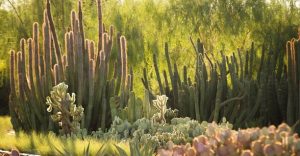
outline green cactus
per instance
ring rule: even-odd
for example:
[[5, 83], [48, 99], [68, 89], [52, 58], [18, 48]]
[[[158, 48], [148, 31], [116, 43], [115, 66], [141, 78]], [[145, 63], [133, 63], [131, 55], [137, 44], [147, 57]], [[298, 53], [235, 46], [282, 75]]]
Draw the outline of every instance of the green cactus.
[[243, 156], [248, 155], [295, 155], [299, 154], [300, 150], [300, 141], [296, 133], [291, 132], [291, 128], [284, 123], [276, 127], [272, 125], [268, 127], [258, 128], [259, 127], [254, 128], [242, 129], [236, 131], [231, 129], [225, 126], [229, 126], [226, 122], [222, 122], [219, 127], [214, 123], [210, 125], [207, 125], [205, 133], [193, 138], [190, 143], [185, 144], [183, 143], [177, 143], [175, 139], [171, 141], [167, 142], [165, 146], [158, 148], [157, 155], [174, 155], [178, 154], [183, 155], [239, 155]]
[[110, 109], [112, 118], [119, 117], [124, 120], [128, 120], [131, 124], [132, 123], [141, 118], [145, 118], [150, 119], [153, 115], [153, 110], [151, 106], [150, 99], [150, 95], [149, 91], [145, 89], [144, 98], [143, 100], [142, 100], [134, 95], [136, 94], [132, 91], [129, 92], [129, 97], [126, 108], [116, 107], [118, 104], [119, 99], [120, 101], [120, 97], [112, 97], [110, 100]]
[[62, 129], [61, 133], [67, 135], [67, 134], [76, 133], [80, 128], [80, 122], [83, 116], [84, 110], [84, 109], [81, 105], [77, 106], [75, 103], [75, 93], [71, 93], [73, 94], [71, 96], [68, 92], [67, 94], [68, 85], [64, 83], [59, 83], [58, 85], [54, 86], [52, 91], [51, 92], [51, 97], [47, 96], [46, 99], [46, 103], [48, 106], [47, 110], [48, 112], [52, 112], [53, 110], [54, 114], [50, 116], [52, 117], [51, 118], [54, 122], [58, 122], [60, 126]]
[[166, 120], [165, 115], [167, 111], [167, 103], [168, 97], [164, 95], [160, 96], [157, 96], [157, 99], [155, 100], [153, 100], [153, 106], [157, 109], [158, 113], [153, 116], [154, 123], [155, 122], [162, 123], [166, 123]]
[[299, 55], [297, 55], [297, 54], [300, 49], [298, 45], [299, 45], [299, 40], [297, 39], [293, 39], [289, 41], [288, 41], [286, 45], [287, 66], [287, 77], [288, 87], [287, 116], [287, 124], [291, 124], [295, 123], [298, 118], [299, 120], [300, 115], [300, 111], [299, 102], [300, 101], [299, 96], [299, 78], [300, 78], [299, 74], [300, 66], [299, 64], [300, 60]]
[[[11, 66], [10, 70], [11, 82], [10, 107], [10, 112], [15, 130], [29, 131], [33, 130], [42, 131], [55, 130], [56, 129], [52, 122], [47, 115], [45, 101], [53, 86], [57, 85], [62, 82], [68, 84], [70, 92], [74, 92], [77, 96], [76, 103], [82, 106], [86, 111], [83, 119], [81, 123], [81, 128], [85, 128], [90, 131], [98, 129], [100, 127], [104, 129], [108, 128], [114, 115], [110, 109], [122, 109], [127, 106], [128, 101], [130, 97], [130, 92], [133, 88], [133, 78], [132, 71], [128, 73], [126, 41], [126, 37], [119, 35], [117, 37], [118, 59], [113, 61], [118, 62], [114, 68], [109, 67], [113, 45], [114, 31], [112, 25], [108, 32], [104, 31], [104, 25], [102, 21], [102, 4], [101, 0], [97, 0], [99, 30], [97, 42], [85, 39], [84, 31], [82, 5], [82, 1], [78, 0], [78, 13], [71, 11], [71, 29], [64, 35], [65, 47], [61, 49], [56, 32], [55, 26], [51, 12], [50, 0], [47, 0], [46, 7], [44, 14], [44, 21], [42, 27], [42, 48], [39, 47], [39, 24], [33, 23], [33, 38], [29, 38], [27, 43], [23, 38], [20, 43], [20, 52], [11, 51]], [[118, 99], [113, 102], [112, 97]], [[112, 73], [116, 74], [111, 78]]]
[[[297, 104], [299, 100], [298, 90], [299, 90], [297, 56], [296, 55], [298, 40], [292, 40], [287, 43], [287, 68], [285, 69], [284, 58], [283, 54], [274, 53], [270, 46], [268, 50], [264, 45], [261, 51], [262, 55], [259, 59], [255, 53], [259, 50], [252, 42], [250, 50], [245, 52], [238, 48], [238, 55], [233, 54], [229, 56], [225, 56], [221, 50], [221, 61], [210, 58], [199, 39], [196, 46], [191, 38], [190, 39], [197, 55], [195, 65], [195, 79], [191, 80], [188, 75], [187, 71], [187, 67], [183, 67], [183, 80], [180, 79], [177, 64], [173, 62], [174, 68], [171, 67], [172, 64], [167, 44], [165, 44], [165, 54], [167, 62], [168, 72], [160, 69], [155, 54], [153, 57], [153, 63], [155, 68], [156, 76], [159, 88], [159, 95], [163, 91], [169, 98], [168, 103], [171, 108], [180, 110], [179, 116], [188, 116], [199, 121], [221, 121], [223, 116], [233, 123], [235, 127], [246, 127], [253, 123], [253, 119], [257, 119], [255, 125], [264, 125], [268, 123], [278, 124], [281, 121], [287, 120], [289, 124], [295, 123], [300, 111]], [[151, 84], [147, 78], [147, 74], [144, 74], [143, 84], [147, 90]], [[163, 71], [164, 84], [161, 83], [159, 71]], [[271, 114], [276, 111], [276, 116]], [[170, 86], [168, 80], [172, 80]], [[153, 94], [156, 92], [149, 91]], [[245, 53], [245, 57], [241, 56]]]

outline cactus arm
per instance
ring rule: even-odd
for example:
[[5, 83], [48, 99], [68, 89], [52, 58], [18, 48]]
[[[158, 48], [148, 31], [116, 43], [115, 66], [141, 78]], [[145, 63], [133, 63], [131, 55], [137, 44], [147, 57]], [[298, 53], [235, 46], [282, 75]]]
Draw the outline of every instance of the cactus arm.
[[164, 95], [164, 92], [160, 76], [158, 66], [157, 58], [156, 54], [153, 54], [153, 62], [156, 75], [159, 86], [161, 96], [163, 93]]
[[52, 35], [54, 41], [54, 45], [57, 59], [57, 62], [59, 66], [59, 70], [60, 70], [59, 72], [62, 76], [63, 74], [63, 67], [62, 58], [61, 49], [60, 49], [58, 40], [54, 24], [52, 17], [51, 12], [50, 0], [47, 0], [46, 11], [47, 9], [47, 14], [49, 22], [49, 24]]

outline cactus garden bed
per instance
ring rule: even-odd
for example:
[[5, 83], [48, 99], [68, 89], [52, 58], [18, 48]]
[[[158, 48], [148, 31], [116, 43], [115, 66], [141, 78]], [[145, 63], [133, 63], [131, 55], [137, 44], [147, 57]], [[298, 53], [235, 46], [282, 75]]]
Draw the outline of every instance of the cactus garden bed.
[[9, 99], [10, 117], [0, 118], [0, 150], [6, 150], [17, 149], [21, 152], [43, 155], [97, 155], [146, 156], [153, 155], [166, 156], [177, 155], [188, 156], [205, 155], [234, 156], [287, 155], [300, 156], [300, 140], [298, 135], [300, 110], [299, 101], [299, 74], [298, 63], [300, 59], [297, 54], [299, 41], [295, 38], [287, 42], [286, 53], [275, 53], [270, 49], [268, 54], [263, 46], [261, 56], [257, 57], [258, 48], [253, 43], [248, 51], [242, 57], [242, 52], [238, 49], [238, 56], [234, 53], [227, 56], [222, 52], [218, 55], [220, 59], [212, 53], [206, 52], [199, 38], [196, 43], [190, 38], [191, 45], [195, 52], [195, 66], [190, 69], [184, 65], [181, 75], [178, 64], [170, 59], [169, 46], [165, 43], [165, 55], [167, 70], [161, 69], [158, 62], [157, 55], [153, 53], [153, 65], [157, 86], [156, 90], [152, 88], [146, 68], [144, 68], [140, 84], [144, 86], [144, 93], [142, 98], [137, 96], [134, 87], [133, 70], [127, 60], [127, 42], [125, 37], [115, 31], [113, 26], [105, 27], [102, 15], [102, 0], [96, 1], [98, 19], [98, 41], [88, 40], [85, 35], [82, 5], [82, 1], [78, 0], [78, 11], [71, 11], [70, 29], [65, 33], [64, 46], [60, 45], [51, 10], [50, 0], [47, 0], [41, 32], [39, 23], [33, 23], [32, 38], [21, 39], [19, 51], [10, 50], [10, 94]]
[[18, 149], [23, 152], [40, 155], [104, 155], [102, 154], [127, 156], [132, 155], [141, 155], [143, 156], [156, 155], [162, 156], [183, 155], [189, 156], [204, 155], [243, 156], [262, 155], [271, 156], [275, 155], [294, 156], [300, 155], [300, 140], [298, 134], [294, 133], [288, 125], [282, 124], [277, 127], [272, 126], [261, 128], [253, 128], [236, 130], [232, 130], [232, 125], [225, 121], [220, 124], [203, 122], [201, 124], [188, 118], [173, 118], [170, 124], [163, 124], [151, 125], [151, 121], [145, 119], [141, 119], [137, 121], [132, 125], [127, 122], [120, 119], [115, 119], [111, 129], [107, 133], [99, 132], [95, 132], [90, 135], [74, 136], [67, 138], [58, 136], [52, 133], [44, 134], [38, 134], [34, 132], [30, 134], [20, 133], [16, 134], [11, 131], [12, 127], [9, 123], [9, 117], [1, 117], [0, 120], [3, 124], [0, 128], [1, 133], [0, 148], [4, 150]]

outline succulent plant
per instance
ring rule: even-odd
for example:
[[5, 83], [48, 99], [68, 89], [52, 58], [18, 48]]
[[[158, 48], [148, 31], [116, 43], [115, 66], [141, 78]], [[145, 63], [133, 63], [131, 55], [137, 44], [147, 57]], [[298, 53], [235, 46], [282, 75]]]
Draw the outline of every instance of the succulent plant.
[[285, 156], [292, 155], [294, 156], [299, 155], [300, 139], [297, 134], [292, 132], [289, 126], [283, 123], [276, 128], [276, 127], [272, 125], [268, 127], [260, 128], [252, 128], [237, 130], [226, 129], [222, 126], [215, 126], [214, 124], [210, 124], [206, 129], [206, 133], [203, 134], [194, 138], [192, 142], [192, 146], [188, 143], [185, 145], [177, 145], [169, 142], [167, 147], [163, 148], [159, 148], [157, 151], [157, 155], [162, 156], [167, 156], [178, 153], [182, 155], [196, 156], [197, 155], [206, 155], [208, 156], [213, 155], [228, 156], [226, 155], [235, 156], [252, 156], [256, 155], [277, 156], [281, 155]]
[[100, 138], [106, 140], [106, 139], [121, 140], [129, 140], [137, 142], [139, 145], [148, 144], [150, 145], [152, 149], [155, 149], [169, 146], [170, 141], [175, 144], [183, 144], [187, 143], [192, 142], [194, 137], [204, 134], [205, 135], [211, 134], [210, 129], [219, 129], [216, 133], [220, 131], [231, 131], [232, 125], [225, 121], [219, 124], [203, 122], [201, 123], [195, 120], [191, 120], [190, 118], [173, 118], [170, 123], [160, 123], [147, 118], [143, 118], [139, 119], [133, 123], [129, 123], [129, 122], [116, 116], [110, 129], [105, 133], [100, 129], [97, 131], [92, 132], [92, 137]]
[[[199, 121], [220, 122], [224, 116], [237, 128], [256, 126], [263, 126], [269, 123], [279, 125], [282, 121], [286, 121], [291, 125], [297, 122], [299, 118], [299, 109], [298, 105], [299, 97], [298, 93], [299, 91], [299, 77], [297, 77], [300, 59], [296, 54], [299, 49], [299, 39], [293, 39], [287, 42], [286, 54], [283, 53], [272, 47], [266, 48], [266, 46], [262, 46], [261, 50], [252, 43], [250, 48], [244, 51], [240, 49], [236, 52], [226, 56], [224, 51], [217, 53], [205, 51], [204, 46], [198, 38], [196, 45], [191, 37], [190, 39], [196, 54], [195, 65], [192, 73], [187, 72], [189, 69], [185, 66], [182, 67], [182, 74], [178, 73], [179, 66], [171, 60], [168, 43], [165, 44], [165, 54], [167, 69], [160, 68], [156, 54], [153, 55], [153, 64], [155, 71], [159, 93], [149, 89], [152, 81], [147, 77], [146, 69], [144, 69], [144, 77], [142, 78], [144, 86], [152, 95], [153, 98], [155, 94], [164, 94], [169, 97], [168, 105], [172, 109], [176, 109], [180, 110], [179, 117], [189, 117]], [[261, 57], [257, 57], [257, 52], [262, 54]], [[162, 83], [161, 73], [163, 75], [164, 83]], [[215, 59], [216, 55], [220, 56], [220, 59]], [[284, 61], [286, 55], [288, 61]]]
[[166, 123], [165, 115], [167, 111], [167, 103], [168, 97], [165, 95], [161, 95], [163, 96], [157, 96], [157, 99], [155, 100], [153, 100], [153, 106], [158, 110], [158, 114], [157, 112], [153, 117], [153, 120], [156, 122], [162, 123]]
[[84, 113], [84, 109], [81, 105], [77, 106], [76, 107], [75, 100], [75, 93], [71, 93], [73, 94], [71, 96], [68, 92], [67, 94], [68, 87], [69, 86], [64, 83], [59, 83], [58, 85], [54, 86], [52, 91], [50, 92], [51, 96], [47, 96], [46, 100], [46, 104], [48, 105], [47, 111], [50, 112], [54, 111], [53, 112], [55, 113], [51, 115], [51, 119], [55, 122], [57, 122], [62, 129], [62, 134], [69, 134], [73, 132], [74, 133], [80, 129], [80, 121], [82, 120]]
[[[98, 26], [98, 41], [93, 41], [85, 38], [83, 19], [82, 0], [78, 0], [78, 12], [71, 11], [71, 28], [65, 33], [64, 46], [60, 46], [60, 44], [51, 12], [51, 7], [50, 0], [46, 0], [46, 6], [42, 28], [42, 35], [40, 35], [38, 22], [33, 24], [33, 36], [27, 40], [21, 38], [20, 45], [20, 52], [11, 51], [10, 64], [10, 85], [11, 89], [9, 106], [13, 124], [15, 131], [22, 130], [29, 132], [33, 130], [46, 132], [51, 130], [56, 132], [56, 128], [48, 115], [47, 116], [45, 101], [53, 86], [57, 85], [62, 82], [68, 83], [70, 92], [75, 92], [77, 97], [76, 103], [85, 109], [85, 115], [81, 126], [90, 132], [99, 128], [105, 129], [109, 127], [116, 114], [115, 110], [125, 108], [130, 98], [130, 107], [134, 109], [139, 98], [132, 97], [132, 80], [133, 74], [132, 70], [128, 73], [126, 38], [119, 34], [116, 38], [118, 54], [117, 60], [113, 60], [111, 56], [113, 47], [114, 35], [114, 27], [110, 26], [108, 32], [105, 28], [102, 18], [102, 0], [97, 0]], [[131, 117], [134, 120], [140, 117], [138, 109]], [[109, 67], [110, 62], [116, 62], [114, 68]], [[42, 42], [42, 47], [39, 46]]]

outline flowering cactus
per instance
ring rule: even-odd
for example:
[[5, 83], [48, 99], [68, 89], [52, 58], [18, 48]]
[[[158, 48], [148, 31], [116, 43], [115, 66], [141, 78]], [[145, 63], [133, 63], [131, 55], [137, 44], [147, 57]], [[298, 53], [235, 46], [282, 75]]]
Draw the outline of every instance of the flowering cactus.
[[80, 122], [83, 116], [84, 107], [80, 106], [76, 107], [75, 100], [75, 92], [74, 94], [73, 92], [71, 97], [69, 93], [67, 93], [68, 86], [64, 83], [57, 84], [59, 85], [53, 87], [53, 91], [50, 92], [51, 95], [46, 98], [46, 103], [48, 106], [47, 110], [48, 112], [52, 112], [53, 110], [54, 114], [50, 116], [54, 122], [58, 122], [60, 126], [61, 128], [62, 126], [62, 133], [65, 134], [69, 134], [72, 132], [76, 132], [79, 128], [80, 130]]

